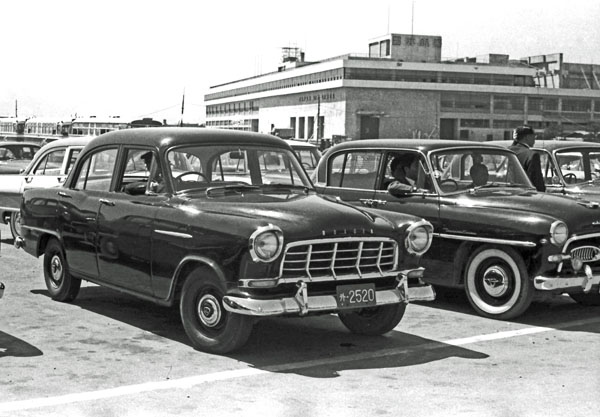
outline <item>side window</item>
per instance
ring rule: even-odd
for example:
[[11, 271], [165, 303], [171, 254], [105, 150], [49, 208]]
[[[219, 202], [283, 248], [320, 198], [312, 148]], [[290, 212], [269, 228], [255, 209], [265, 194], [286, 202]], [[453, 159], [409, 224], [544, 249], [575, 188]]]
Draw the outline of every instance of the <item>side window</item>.
[[335, 156], [330, 163], [329, 179], [328, 184], [330, 186], [345, 188], [362, 189], [367, 189], [371, 190], [375, 188], [377, 177], [379, 164], [381, 159], [381, 153], [370, 151], [356, 151]]
[[543, 152], [539, 152], [542, 171], [542, 174], [544, 178], [544, 182], [547, 184], [552, 184], [558, 182], [558, 177], [555, 181], [553, 180], [556, 176], [551, 158], [549, 156], [547, 153], [542, 151]]
[[87, 156], [81, 168], [76, 181], [75, 188], [79, 190], [104, 191], [109, 191], [114, 171], [118, 149], [105, 149]]
[[[419, 153], [407, 151], [405, 152], [392, 152], [387, 155], [384, 176], [381, 187], [384, 191], [390, 184], [396, 181], [419, 189], [434, 192], [434, 188], [427, 168], [427, 163]], [[448, 165], [448, 161], [442, 160], [435, 160], [433, 166], [439, 166]]]
[[144, 194], [148, 191], [155, 193], [164, 191], [164, 179], [157, 156], [154, 152], [148, 149], [138, 148], [130, 148], [125, 151], [126, 155], [126, 165], [122, 175], [117, 182], [117, 190], [121, 192], [125, 192], [132, 195], [137, 195]]
[[65, 149], [59, 149], [49, 153], [45, 155], [32, 172], [33, 175], [53, 175], [55, 176], [60, 175], [60, 171], [64, 158], [65, 153]]
[[81, 149], [71, 149], [69, 153], [69, 157], [67, 163], [66, 169], [65, 170], [65, 174], [69, 173], [73, 167], [78, 156], [81, 151]]

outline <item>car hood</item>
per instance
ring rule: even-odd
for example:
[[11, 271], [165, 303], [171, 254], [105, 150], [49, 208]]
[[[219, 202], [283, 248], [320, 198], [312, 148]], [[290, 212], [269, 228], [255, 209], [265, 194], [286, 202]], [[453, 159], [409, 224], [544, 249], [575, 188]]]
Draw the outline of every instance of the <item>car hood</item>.
[[571, 233], [592, 232], [600, 232], [600, 203], [579, 197], [559, 195], [528, 190], [508, 189], [484, 189], [459, 195], [454, 202], [459, 206], [485, 208], [491, 211], [499, 210], [515, 216], [538, 216], [550, 220], [556, 219], [564, 221], [568, 226]]
[[234, 227], [241, 233], [249, 233], [257, 227], [272, 224], [278, 226], [285, 232], [289, 231], [295, 239], [307, 239], [319, 237], [376, 236], [384, 236], [398, 238], [398, 230], [403, 229], [416, 220], [415, 216], [393, 213], [374, 213], [346, 203], [338, 199], [314, 194], [284, 193], [265, 194], [256, 192], [239, 195], [230, 195], [214, 197], [189, 198], [182, 200], [178, 206], [182, 211], [202, 213], [203, 218], [214, 216], [216, 224], [226, 224], [228, 228]]

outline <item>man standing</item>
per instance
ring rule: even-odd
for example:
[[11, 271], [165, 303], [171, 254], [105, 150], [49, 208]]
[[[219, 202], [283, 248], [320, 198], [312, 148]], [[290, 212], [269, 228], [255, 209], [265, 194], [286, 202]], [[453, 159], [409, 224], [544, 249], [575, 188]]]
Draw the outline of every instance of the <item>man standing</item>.
[[544, 192], [546, 189], [541, 167], [540, 158], [539, 154], [531, 150], [535, 142], [535, 131], [529, 126], [522, 126], [517, 128], [513, 132], [513, 144], [508, 148], [514, 152], [515, 152], [520, 163], [523, 167], [532, 183], [538, 191]]

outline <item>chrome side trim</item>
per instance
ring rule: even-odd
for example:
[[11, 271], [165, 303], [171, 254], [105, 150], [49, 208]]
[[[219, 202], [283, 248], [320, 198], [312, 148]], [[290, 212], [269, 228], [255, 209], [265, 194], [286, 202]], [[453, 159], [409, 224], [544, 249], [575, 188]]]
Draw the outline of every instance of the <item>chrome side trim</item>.
[[31, 231], [37, 231], [43, 233], [47, 233], [52, 235], [55, 236], [60, 239], [60, 235], [58, 231], [43, 228], [33, 227], [34, 226], [21, 225], [22, 230], [23, 229], [27, 229]]
[[562, 253], [566, 253], [566, 250], [570, 244], [574, 241], [592, 238], [596, 237], [600, 237], [600, 233], [590, 233], [592, 234], [579, 235], [575, 235], [568, 239], [565, 243], [562, 249]]
[[455, 235], [440, 233], [435, 233], [432, 235], [442, 238], [460, 240], [479, 242], [491, 243], [507, 245], [515, 246], [528, 247], [536, 247], [536, 242], [501, 239], [492, 238], [476, 237], [467, 236], [461, 235]]
[[165, 230], [155, 229], [154, 232], [160, 234], [176, 237], [188, 239], [191, 239], [193, 236], [190, 234], [177, 232], [169, 231]]

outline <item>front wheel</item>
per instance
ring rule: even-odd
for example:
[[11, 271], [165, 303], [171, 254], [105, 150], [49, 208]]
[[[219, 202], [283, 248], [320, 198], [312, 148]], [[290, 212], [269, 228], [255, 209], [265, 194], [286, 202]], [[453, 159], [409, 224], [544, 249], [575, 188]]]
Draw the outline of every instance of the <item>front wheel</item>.
[[522, 257], [513, 249], [509, 247], [482, 246], [475, 251], [470, 258], [465, 271], [465, 291], [470, 303], [481, 316], [497, 319], [512, 319], [522, 314], [530, 305], [533, 297], [534, 289]]
[[57, 301], [68, 302], [75, 299], [80, 289], [81, 280], [74, 277], [70, 274], [62, 246], [56, 239], [51, 239], [47, 244], [44, 255], [44, 275], [47, 289], [52, 299]]
[[593, 293], [580, 293], [568, 294], [573, 300], [582, 305], [589, 306], [600, 306], [600, 293]]
[[401, 320], [405, 312], [406, 306], [405, 302], [400, 304], [387, 305], [376, 307], [370, 307], [357, 310], [345, 310], [339, 311], [338, 316], [342, 323], [347, 328], [353, 333], [367, 335], [379, 335], [384, 334], [394, 329]]
[[15, 239], [22, 236], [21, 227], [21, 216], [20, 211], [16, 212], [11, 213], [10, 220], [10, 230], [13, 237]]
[[224, 309], [222, 300], [225, 293], [224, 285], [210, 272], [199, 267], [188, 276], [183, 286], [180, 302], [180, 314], [184, 328], [193, 345], [196, 349], [211, 353], [223, 354], [239, 348], [245, 344], [252, 331], [253, 321], [251, 317], [243, 315], [231, 313]]

